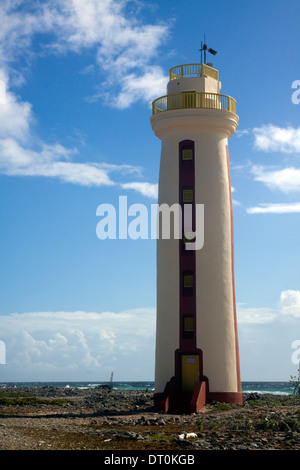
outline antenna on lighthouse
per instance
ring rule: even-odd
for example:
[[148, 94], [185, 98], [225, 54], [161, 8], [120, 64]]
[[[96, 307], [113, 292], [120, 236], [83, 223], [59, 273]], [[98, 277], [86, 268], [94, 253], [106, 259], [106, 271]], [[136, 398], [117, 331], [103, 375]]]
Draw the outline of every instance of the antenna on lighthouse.
[[[201, 51], [201, 63], [207, 64], [206, 63], [206, 51], [207, 51], [213, 55], [216, 55], [217, 53], [218, 52], [211, 48], [207, 48], [207, 45], [205, 41], [205, 34], [204, 37], [204, 42], [203, 44], [201, 40], [201, 49], [198, 50]], [[202, 54], [204, 51], [204, 63], [202, 60]]]

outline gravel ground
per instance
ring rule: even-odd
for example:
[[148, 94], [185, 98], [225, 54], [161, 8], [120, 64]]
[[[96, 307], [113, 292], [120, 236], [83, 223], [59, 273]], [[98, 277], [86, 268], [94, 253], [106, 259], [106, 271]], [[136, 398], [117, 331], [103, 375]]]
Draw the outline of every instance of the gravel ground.
[[152, 392], [111, 390], [101, 387], [85, 390], [52, 388], [54, 387], [14, 389], [7, 387], [0, 389], [0, 450], [160, 450], [164, 451], [227, 450], [300, 450], [300, 397], [292, 397], [254, 394], [244, 394], [244, 405], [228, 405], [220, 403], [207, 404], [198, 414], [174, 415], [164, 415], [157, 410], [154, 405]]

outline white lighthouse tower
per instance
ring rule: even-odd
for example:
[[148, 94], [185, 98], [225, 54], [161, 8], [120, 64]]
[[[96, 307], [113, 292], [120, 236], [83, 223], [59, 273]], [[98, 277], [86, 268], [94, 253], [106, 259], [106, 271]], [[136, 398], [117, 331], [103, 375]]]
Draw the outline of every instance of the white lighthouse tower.
[[[180, 205], [183, 211], [188, 207], [193, 215], [193, 224], [189, 229], [197, 238], [193, 240], [183, 223], [181, 237], [157, 238], [157, 319], [155, 373], [155, 396], [163, 411], [197, 411], [207, 402], [214, 400], [242, 404], [235, 297], [233, 225], [228, 139], [234, 134], [238, 124], [235, 99], [220, 93], [221, 86], [217, 70], [205, 63], [180, 65], [171, 69], [166, 95], [153, 101], [152, 129], [161, 142], [161, 153], [158, 204], [173, 207]], [[195, 230], [196, 216], [200, 214], [199, 207], [204, 208], [204, 231], [201, 235]]]

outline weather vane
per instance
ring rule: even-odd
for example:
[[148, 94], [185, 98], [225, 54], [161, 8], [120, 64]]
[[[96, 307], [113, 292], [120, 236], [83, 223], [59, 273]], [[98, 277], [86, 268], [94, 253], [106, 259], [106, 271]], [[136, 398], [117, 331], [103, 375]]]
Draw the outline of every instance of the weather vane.
[[207, 48], [207, 44], [205, 42], [205, 34], [204, 37], [204, 42], [203, 44], [201, 40], [201, 49], [198, 50], [201, 51], [201, 63], [203, 63], [202, 60], [202, 54], [204, 51], [204, 64], [206, 64], [206, 51], [207, 51], [213, 55], [216, 55], [217, 53], [218, 52], [211, 48]]

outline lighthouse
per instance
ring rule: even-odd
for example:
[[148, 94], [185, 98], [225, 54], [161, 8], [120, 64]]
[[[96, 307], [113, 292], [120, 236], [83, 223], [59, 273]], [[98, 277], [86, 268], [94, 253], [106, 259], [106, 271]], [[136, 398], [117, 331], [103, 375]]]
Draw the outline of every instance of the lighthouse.
[[[235, 295], [233, 221], [228, 141], [237, 129], [238, 119], [235, 99], [220, 93], [219, 72], [209, 63], [179, 65], [171, 68], [166, 95], [155, 100], [152, 104], [151, 126], [155, 134], [161, 141], [161, 153], [159, 177], [158, 207], [181, 208], [182, 219], [169, 237], [157, 236], [157, 312], [155, 366], [155, 397], [163, 412], [198, 412], [204, 404], [214, 400], [230, 403], [242, 403]], [[190, 214], [190, 223], [182, 223], [185, 212]], [[198, 216], [201, 220], [202, 230], [196, 230]], [[174, 217], [174, 226], [179, 218]], [[175, 236], [175, 231], [180, 232], [180, 236]]]

